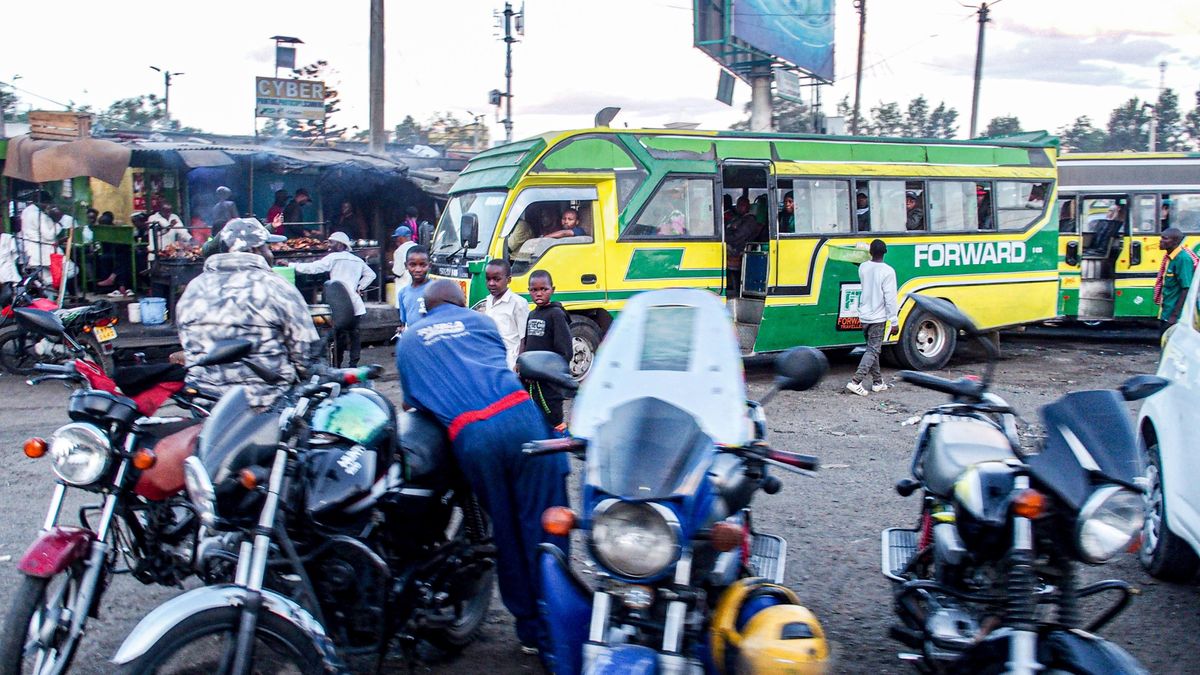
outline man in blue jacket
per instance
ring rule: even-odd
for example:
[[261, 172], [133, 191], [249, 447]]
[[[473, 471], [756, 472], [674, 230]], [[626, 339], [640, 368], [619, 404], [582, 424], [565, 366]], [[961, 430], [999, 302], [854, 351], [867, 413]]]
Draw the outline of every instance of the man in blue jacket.
[[524, 651], [531, 653], [543, 645], [544, 630], [538, 618], [537, 545], [550, 541], [566, 550], [567, 540], [543, 534], [540, 516], [548, 507], [567, 504], [565, 478], [568, 471], [566, 455], [524, 456], [523, 443], [550, 437], [542, 415], [507, 364], [505, 344], [491, 318], [465, 308], [465, 299], [458, 285], [448, 279], [431, 282], [424, 293], [426, 314], [407, 328], [396, 348], [397, 367], [406, 404], [434, 415], [447, 428], [457, 460], [473, 491], [491, 516], [497, 553], [499, 585], [503, 602], [516, 619], [517, 634]]

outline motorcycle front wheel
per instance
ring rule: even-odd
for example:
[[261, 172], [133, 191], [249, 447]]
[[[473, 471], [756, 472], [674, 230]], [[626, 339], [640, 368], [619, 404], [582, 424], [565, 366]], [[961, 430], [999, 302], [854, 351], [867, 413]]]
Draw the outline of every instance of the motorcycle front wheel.
[[75, 565], [49, 579], [22, 575], [0, 637], [0, 674], [15, 675], [67, 672], [76, 652], [81, 635], [71, 635], [72, 609], [78, 597], [85, 567]]
[[0, 364], [9, 373], [20, 376], [28, 375], [34, 373], [34, 367], [39, 361], [31, 346], [39, 339], [18, 330], [13, 330], [0, 337]]
[[[461, 579], [459, 588], [453, 589], [456, 600], [450, 609], [454, 615], [447, 624], [426, 632], [421, 636], [447, 656], [458, 654], [474, 641], [482, 627], [490, 607], [496, 576], [495, 565], [470, 579]], [[490, 520], [476, 499], [472, 496], [457, 507], [447, 530], [447, 539], [456, 539], [468, 545], [490, 545], [492, 533]]]
[[[119, 672], [125, 675], [212, 675], [230, 672], [235, 656], [236, 640], [241, 614], [241, 607], [220, 607], [199, 612], [176, 625], [137, 659], [121, 666]], [[313, 675], [324, 672], [322, 656], [308, 635], [295, 625], [265, 610], [259, 615], [255, 634], [254, 661], [250, 671], [255, 675]]]

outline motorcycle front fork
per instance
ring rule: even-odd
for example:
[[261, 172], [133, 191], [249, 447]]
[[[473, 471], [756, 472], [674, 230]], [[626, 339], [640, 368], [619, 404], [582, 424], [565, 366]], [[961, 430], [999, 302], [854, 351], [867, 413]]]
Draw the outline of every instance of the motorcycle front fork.
[[[1044, 669], [1037, 659], [1038, 634], [1031, 614], [1036, 611], [1036, 601], [1032, 595], [1037, 589], [1029, 587], [1029, 597], [1014, 599], [1022, 603], [1033, 603], [1032, 607], [1026, 608], [1030, 615], [1021, 617], [1013, 629], [1009, 644], [1009, 656], [1006, 665], [1007, 673], [1014, 675], [1032, 675]], [[1013, 524], [1013, 540], [1010, 554], [1014, 560], [1013, 569], [1009, 570], [1009, 575], [1033, 575], [1032, 569], [1025, 569], [1026, 562], [1032, 560], [1033, 546], [1032, 521], [1026, 517], [1015, 516]], [[1015, 479], [1014, 490], [1019, 491], [1029, 488], [1029, 476], [1019, 476]], [[1024, 589], [1032, 584], [1010, 582], [1010, 586]]]

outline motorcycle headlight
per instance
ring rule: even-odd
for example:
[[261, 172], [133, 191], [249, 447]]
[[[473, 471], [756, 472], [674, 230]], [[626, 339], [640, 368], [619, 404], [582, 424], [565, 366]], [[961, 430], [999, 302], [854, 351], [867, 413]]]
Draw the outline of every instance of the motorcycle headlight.
[[203, 525], [207, 527], [213, 527], [216, 522], [216, 497], [215, 490], [207, 471], [200, 459], [192, 455], [184, 461], [184, 474], [186, 491]]
[[1077, 546], [1080, 554], [1085, 562], [1096, 564], [1107, 562], [1129, 545], [1134, 535], [1141, 530], [1145, 514], [1143, 497], [1129, 489], [1114, 485], [1109, 485], [1096, 490], [1084, 504], [1079, 515], [1076, 528]]
[[60, 427], [52, 436], [49, 442], [49, 451], [52, 461], [52, 469], [59, 479], [73, 486], [87, 486], [99, 479], [105, 472], [109, 465], [112, 448], [107, 436], [102, 430], [91, 424], [75, 422]]
[[610, 499], [601, 503], [594, 512], [591, 535], [592, 550], [601, 564], [622, 576], [637, 579], [649, 577], [659, 573], [676, 560], [680, 551], [680, 528], [677, 517], [667, 508], [658, 504]]

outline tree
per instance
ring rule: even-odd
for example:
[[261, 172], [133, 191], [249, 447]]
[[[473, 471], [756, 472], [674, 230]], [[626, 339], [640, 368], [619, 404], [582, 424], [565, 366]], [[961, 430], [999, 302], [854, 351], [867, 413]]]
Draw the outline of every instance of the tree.
[[1156, 132], [1156, 149], [1163, 151], [1178, 151], [1186, 149], [1185, 129], [1178, 103], [1178, 96], [1171, 88], [1165, 88], [1160, 94], [1156, 106], [1157, 115]]
[[404, 145], [422, 145], [429, 143], [428, 130], [421, 126], [411, 115], [407, 115], [401, 123], [395, 126], [394, 131], [395, 142]]
[[0, 87], [0, 112], [2, 112], [4, 120], [15, 122], [26, 122], [28, 117], [27, 112], [23, 113], [18, 111], [18, 105], [19, 99], [15, 92], [9, 92]]
[[1022, 132], [1021, 124], [1019, 120], [1016, 116], [1000, 116], [992, 119], [988, 124], [983, 135], [988, 137], [1019, 133]]
[[905, 115], [902, 136], [918, 138], [931, 137], [930, 129], [929, 106], [924, 96], [918, 96], [909, 102]]
[[1102, 151], [1107, 144], [1108, 138], [1105, 132], [1094, 127], [1089, 117], [1085, 115], [1075, 119], [1071, 125], [1062, 127], [1057, 131], [1064, 151], [1083, 152], [1095, 152]]
[[[790, 101], [773, 95], [772, 100], [772, 117], [773, 129], [778, 132], [789, 133], [813, 133], [814, 131], [811, 109], [806, 104]], [[745, 119], [733, 124], [730, 128], [734, 130], [749, 131], [752, 109], [752, 103], [746, 103], [744, 107]]]
[[860, 110], [856, 121], [854, 117], [853, 105], [850, 101], [848, 96], [844, 96], [842, 100], [838, 102], [836, 108], [838, 113], [845, 121], [846, 132], [850, 133], [851, 128], [855, 130], [857, 134], [864, 134], [868, 133], [868, 125]]
[[1185, 126], [1186, 132], [1192, 142], [1196, 147], [1200, 147], [1200, 89], [1195, 93], [1196, 105], [1187, 115], [1185, 119]]
[[269, 117], [257, 134], [260, 136], [270, 138], [277, 138], [286, 135], [287, 131], [284, 125], [279, 119]]
[[467, 149], [479, 149], [487, 147], [490, 141], [487, 127], [483, 125], [472, 122], [463, 123], [452, 113], [448, 111], [434, 115], [426, 125], [428, 143], [442, 145], [448, 148]]
[[958, 129], [957, 124], [958, 112], [954, 107], [947, 108], [944, 102], [939, 102], [938, 106], [930, 113], [929, 122], [929, 132], [928, 137], [932, 138], [951, 139], [956, 137]]
[[1112, 111], [1108, 125], [1108, 138], [1105, 149], [1110, 151], [1133, 150], [1143, 151], [1148, 148], [1150, 116], [1143, 103], [1135, 96]]
[[311, 64], [293, 70], [293, 79], [320, 80], [324, 82], [324, 101], [325, 117], [323, 121], [303, 120], [287, 120], [287, 133], [289, 137], [313, 140], [322, 139], [340, 139], [347, 130], [343, 127], [337, 127], [332, 120], [333, 116], [340, 111], [340, 102], [338, 91], [331, 86], [330, 78], [336, 74], [326, 60], [319, 60]]
[[905, 121], [898, 104], [895, 102], [882, 103], [870, 109], [871, 120], [868, 126], [870, 133], [877, 136], [903, 136], [905, 129]]

